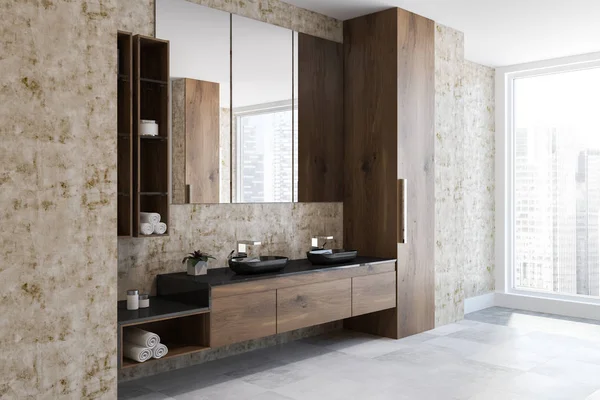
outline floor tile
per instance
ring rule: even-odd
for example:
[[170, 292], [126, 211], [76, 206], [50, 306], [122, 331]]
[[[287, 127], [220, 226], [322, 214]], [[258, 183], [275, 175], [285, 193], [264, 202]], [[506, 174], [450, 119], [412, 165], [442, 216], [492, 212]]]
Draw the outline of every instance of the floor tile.
[[561, 379], [565, 378], [575, 382], [579, 382], [592, 385], [597, 384], [600, 389], [600, 365], [564, 358], [555, 358], [531, 370], [532, 372], [547, 376]]
[[478, 353], [492, 349], [492, 345], [485, 344], [457, 338], [445, 336], [441, 336], [441, 337], [428, 341], [427, 344], [433, 346], [445, 348], [454, 354], [464, 357], [472, 356]]
[[485, 389], [484, 391], [480, 392], [473, 396], [467, 400], [540, 400], [539, 397], [531, 396], [520, 394], [512, 393], [499, 389]]
[[304, 369], [300, 366], [295, 364], [284, 364], [278, 363], [276, 364], [267, 364], [263, 366], [250, 369], [243, 371], [238, 371], [227, 374], [227, 376], [231, 376], [243, 380], [243, 381], [260, 387], [266, 389], [273, 389], [287, 385], [291, 383], [298, 382], [311, 376], [310, 371]]
[[466, 329], [467, 329], [468, 325], [457, 323], [452, 323], [434, 329], [427, 332], [429, 334], [435, 335], [438, 336], [443, 336], [460, 331]]
[[502, 383], [502, 389], [515, 394], [534, 397], [538, 399], [551, 400], [584, 400], [596, 390], [592, 386], [574, 382], [570, 380], [550, 377], [530, 372], [528, 372]]
[[467, 358], [470, 360], [524, 371], [528, 371], [550, 360], [551, 357], [521, 350], [512, 350], [508, 348], [500, 346], [493, 347], [493, 349], [479, 353]]
[[118, 385], [118, 398], [125, 400], [134, 399], [138, 398], [142, 396], [154, 392], [150, 389], [139, 385], [139, 381], [137, 382], [131, 382]]
[[462, 339], [489, 345], [497, 345], [508, 341], [521, 335], [521, 333], [511, 328], [502, 326], [496, 326], [487, 324], [462, 330], [448, 335], [446, 336], [458, 339]]
[[265, 392], [265, 390], [257, 386], [250, 384], [238, 379], [231, 379], [233, 380], [225, 381], [196, 389], [191, 389], [184, 387], [179, 388], [175, 390], [170, 390], [172, 397], [178, 400], [234, 400], [247, 399]]
[[292, 398], [282, 395], [272, 391], [268, 391], [249, 398], [246, 400], [293, 400]]

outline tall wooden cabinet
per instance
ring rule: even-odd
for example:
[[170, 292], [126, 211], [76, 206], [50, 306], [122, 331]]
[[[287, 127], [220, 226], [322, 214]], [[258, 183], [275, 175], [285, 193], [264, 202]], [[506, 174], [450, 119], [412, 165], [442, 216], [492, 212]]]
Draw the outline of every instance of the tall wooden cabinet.
[[394, 8], [388, 10], [350, 20], [344, 22], [344, 120], [345, 140], [344, 171], [344, 243], [347, 248], [357, 248], [361, 253], [372, 256], [397, 258], [397, 308], [350, 319], [345, 322], [346, 327], [395, 338], [400, 338], [434, 328], [435, 299], [434, 260], [434, 73], [434, 22], [428, 19], [401, 9]]
[[[118, 224], [119, 236], [139, 236], [140, 212], [155, 212], [161, 214], [161, 221], [169, 225], [170, 180], [169, 175], [169, 136], [170, 125], [169, 104], [169, 42], [155, 38], [118, 32], [119, 65], [118, 86], [118, 197]], [[140, 120], [154, 120], [158, 125], [158, 136], [140, 135]]]

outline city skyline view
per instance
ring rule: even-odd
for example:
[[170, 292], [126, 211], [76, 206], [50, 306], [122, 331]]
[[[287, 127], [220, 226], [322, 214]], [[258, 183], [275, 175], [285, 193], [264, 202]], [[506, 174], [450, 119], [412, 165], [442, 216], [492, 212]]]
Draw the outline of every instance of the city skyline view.
[[514, 287], [522, 289], [532, 289], [574, 295], [600, 296], [600, 123], [598, 110], [600, 106], [600, 67], [583, 70], [516, 79], [514, 85], [514, 118], [515, 126], [514, 149]]
[[292, 120], [297, 128], [297, 110], [294, 111], [296, 118], [292, 119], [292, 108], [270, 110], [259, 113], [238, 116], [238, 136], [239, 148], [237, 156], [237, 163], [240, 167], [236, 179], [238, 198], [238, 202], [292, 202], [297, 192], [297, 157], [293, 151], [297, 146], [297, 134], [291, 135], [298, 130], [292, 128]]

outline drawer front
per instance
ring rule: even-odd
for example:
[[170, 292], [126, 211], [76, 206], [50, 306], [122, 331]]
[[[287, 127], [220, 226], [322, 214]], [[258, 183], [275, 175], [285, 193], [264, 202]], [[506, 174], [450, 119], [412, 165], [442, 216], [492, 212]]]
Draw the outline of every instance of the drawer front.
[[360, 276], [364, 276], [396, 271], [396, 261], [391, 261], [359, 266], [359, 265], [346, 268], [318, 271], [302, 274], [269, 279], [263, 279], [255, 281], [232, 284], [228, 285], [216, 286], [211, 289], [211, 296], [213, 299], [223, 297], [256, 292], [286, 288], [330, 281], [335, 281]]
[[284, 332], [292, 330], [347, 318], [351, 316], [351, 279], [342, 279], [342, 280], [312, 284], [277, 290], [277, 332]]
[[388, 272], [388, 273], [352, 278], [352, 316], [361, 315], [396, 307], [396, 272]]
[[276, 334], [276, 291], [272, 291], [214, 299], [212, 303], [211, 313], [210, 346], [216, 347]]

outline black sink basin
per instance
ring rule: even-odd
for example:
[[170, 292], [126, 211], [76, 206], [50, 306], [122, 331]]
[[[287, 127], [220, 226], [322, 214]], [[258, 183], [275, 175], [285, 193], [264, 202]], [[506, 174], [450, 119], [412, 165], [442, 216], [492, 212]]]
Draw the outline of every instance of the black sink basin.
[[306, 253], [308, 259], [312, 264], [321, 265], [328, 265], [344, 263], [349, 262], [353, 260], [357, 257], [358, 253], [356, 250], [334, 249], [328, 253], [324, 253], [323, 250], [316, 250], [310, 251]]
[[236, 257], [229, 259], [228, 263], [231, 270], [233, 270], [236, 274], [245, 275], [258, 274], [263, 273], [280, 271], [288, 264], [288, 257], [270, 256], [255, 257], [257, 258]]

